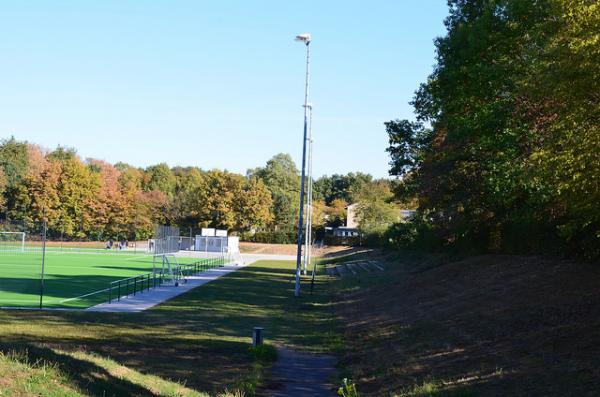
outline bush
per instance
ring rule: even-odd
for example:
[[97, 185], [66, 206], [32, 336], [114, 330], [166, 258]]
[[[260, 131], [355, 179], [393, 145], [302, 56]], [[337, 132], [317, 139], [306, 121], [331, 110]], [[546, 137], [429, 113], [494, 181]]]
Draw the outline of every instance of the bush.
[[324, 244], [331, 246], [339, 245], [346, 246], [355, 246], [362, 245], [362, 241], [361, 237], [357, 236], [338, 236], [326, 235], [324, 238]]
[[344, 378], [342, 382], [342, 384], [338, 389], [337, 393], [339, 396], [346, 397], [358, 397], [359, 395], [356, 385], [353, 381], [346, 378]]
[[368, 233], [363, 236], [363, 245], [370, 247], [391, 248], [391, 249], [400, 248], [415, 250], [420, 250], [436, 252], [444, 248], [444, 239], [442, 233], [431, 224], [426, 222], [421, 219], [416, 218], [408, 222], [399, 222], [393, 224], [385, 230], [378, 230]]
[[269, 362], [274, 362], [277, 358], [277, 353], [276, 349], [272, 346], [267, 344], [263, 344], [255, 347], [250, 346], [248, 350], [250, 355], [254, 361]]
[[291, 244], [296, 243], [297, 239], [297, 235], [295, 231], [266, 231], [256, 232], [255, 234], [247, 233], [242, 233], [240, 236], [240, 240], [242, 241], [258, 243], [279, 244]]
[[403, 222], [401, 223], [395, 223], [384, 233], [384, 237], [389, 244], [396, 247], [401, 247], [405, 248], [414, 246], [415, 243], [419, 236], [419, 231], [418, 233], [417, 226], [412, 222]]

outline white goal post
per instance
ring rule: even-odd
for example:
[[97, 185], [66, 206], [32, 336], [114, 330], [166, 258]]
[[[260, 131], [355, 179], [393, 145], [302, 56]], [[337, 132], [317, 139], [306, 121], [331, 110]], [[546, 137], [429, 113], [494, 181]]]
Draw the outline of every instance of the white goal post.
[[0, 231], [0, 251], [18, 251], [25, 252], [25, 244], [26, 232]]

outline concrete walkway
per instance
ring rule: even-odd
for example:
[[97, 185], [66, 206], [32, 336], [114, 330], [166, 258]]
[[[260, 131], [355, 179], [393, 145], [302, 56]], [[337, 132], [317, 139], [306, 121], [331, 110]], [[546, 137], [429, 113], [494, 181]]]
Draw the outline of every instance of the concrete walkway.
[[303, 353], [285, 348], [278, 348], [278, 358], [272, 369], [273, 381], [270, 388], [259, 394], [271, 397], [307, 397], [336, 396], [336, 385], [330, 383], [334, 380], [337, 373], [335, 366], [337, 359], [332, 356], [321, 354], [317, 354]]
[[287, 255], [247, 254], [242, 254], [244, 265], [240, 266], [232, 264], [227, 265], [221, 268], [210, 269], [195, 276], [187, 277], [187, 283], [181, 284], [177, 287], [173, 286], [162, 286], [140, 293], [121, 298], [120, 301], [114, 301], [111, 303], [104, 303], [85, 309], [86, 311], [101, 312], [141, 312], [180, 295], [214, 280], [224, 275], [260, 260], [295, 260], [296, 256]]
[[140, 312], [148, 309], [168, 300], [172, 299], [193, 289], [203, 285], [231, 272], [243, 267], [231, 264], [220, 268], [211, 269], [194, 276], [187, 277], [187, 282], [176, 287], [172, 285], [168, 286], [160, 286], [138, 294], [120, 298], [120, 301], [114, 301], [111, 303], [103, 303], [86, 309], [86, 311], [101, 312]]

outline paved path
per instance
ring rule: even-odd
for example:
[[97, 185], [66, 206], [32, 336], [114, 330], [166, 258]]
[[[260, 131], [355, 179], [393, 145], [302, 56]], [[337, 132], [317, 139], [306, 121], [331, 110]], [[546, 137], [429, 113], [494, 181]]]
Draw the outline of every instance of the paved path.
[[86, 311], [103, 312], [138, 312], [146, 310], [161, 303], [174, 298], [193, 289], [234, 271], [242, 267], [234, 265], [227, 265], [223, 267], [211, 269], [194, 276], [187, 277], [187, 282], [176, 287], [171, 285], [169, 286], [162, 286], [140, 293], [121, 298], [120, 301], [114, 301], [111, 303], [103, 303], [86, 309]]
[[221, 268], [210, 269], [195, 276], [187, 277], [187, 283], [181, 284], [177, 287], [171, 286], [162, 286], [130, 296], [122, 297], [120, 301], [114, 301], [111, 303], [103, 303], [86, 309], [86, 311], [103, 312], [141, 312], [196, 288], [243, 267], [260, 260], [294, 260], [296, 256], [285, 255], [243, 254], [244, 266], [239, 266], [231, 264]]
[[336, 396], [335, 385], [331, 383], [335, 378], [337, 372], [335, 366], [337, 359], [331, 355], [303, 353], [282, 347], [278, 351], [278, 358], [273, 367], [273, 377], [274, 382], [270, 388], [264, 392], [266, 396], [273, 397], [307, 397]]

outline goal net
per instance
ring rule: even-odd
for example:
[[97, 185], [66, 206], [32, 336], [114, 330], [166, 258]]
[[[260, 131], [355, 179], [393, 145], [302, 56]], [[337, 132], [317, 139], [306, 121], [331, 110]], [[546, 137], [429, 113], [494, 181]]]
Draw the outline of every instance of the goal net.
[[160, 256], [165, 254], [178, 252], [180, 248], [179, 235], [179, 230], [177, 227], [160, 225], [156, 227], [154, 238], [148, 239], [148, 245], [147, 252], [156, 256]]
[[0, 231], [0, 251], [11, 252], [25, 252], [25, 243], [26, 233], [24, 232], [4, 231]]
[[173, 254], [163, 254], [162, 257], [162, 266], [161, 273], [163, 276], [164, 283], [173, 285], [177, 286], [181, 283], [185, 283], [186, 279], [180, 266], [177, 262], [176, 256]]
[[[181, 271], [178, 265], [174, 254], [180, 250], [179, 231], [179, 227], [171, 226], [161, 225], [156, 227], [153, 249], [153, 274], [159, 273], [169, 282], [176, 286], [179, 284], [179, 280], [181, 276]], [[158, 267], [159, 263], [161, 267], [159, 271]]]

